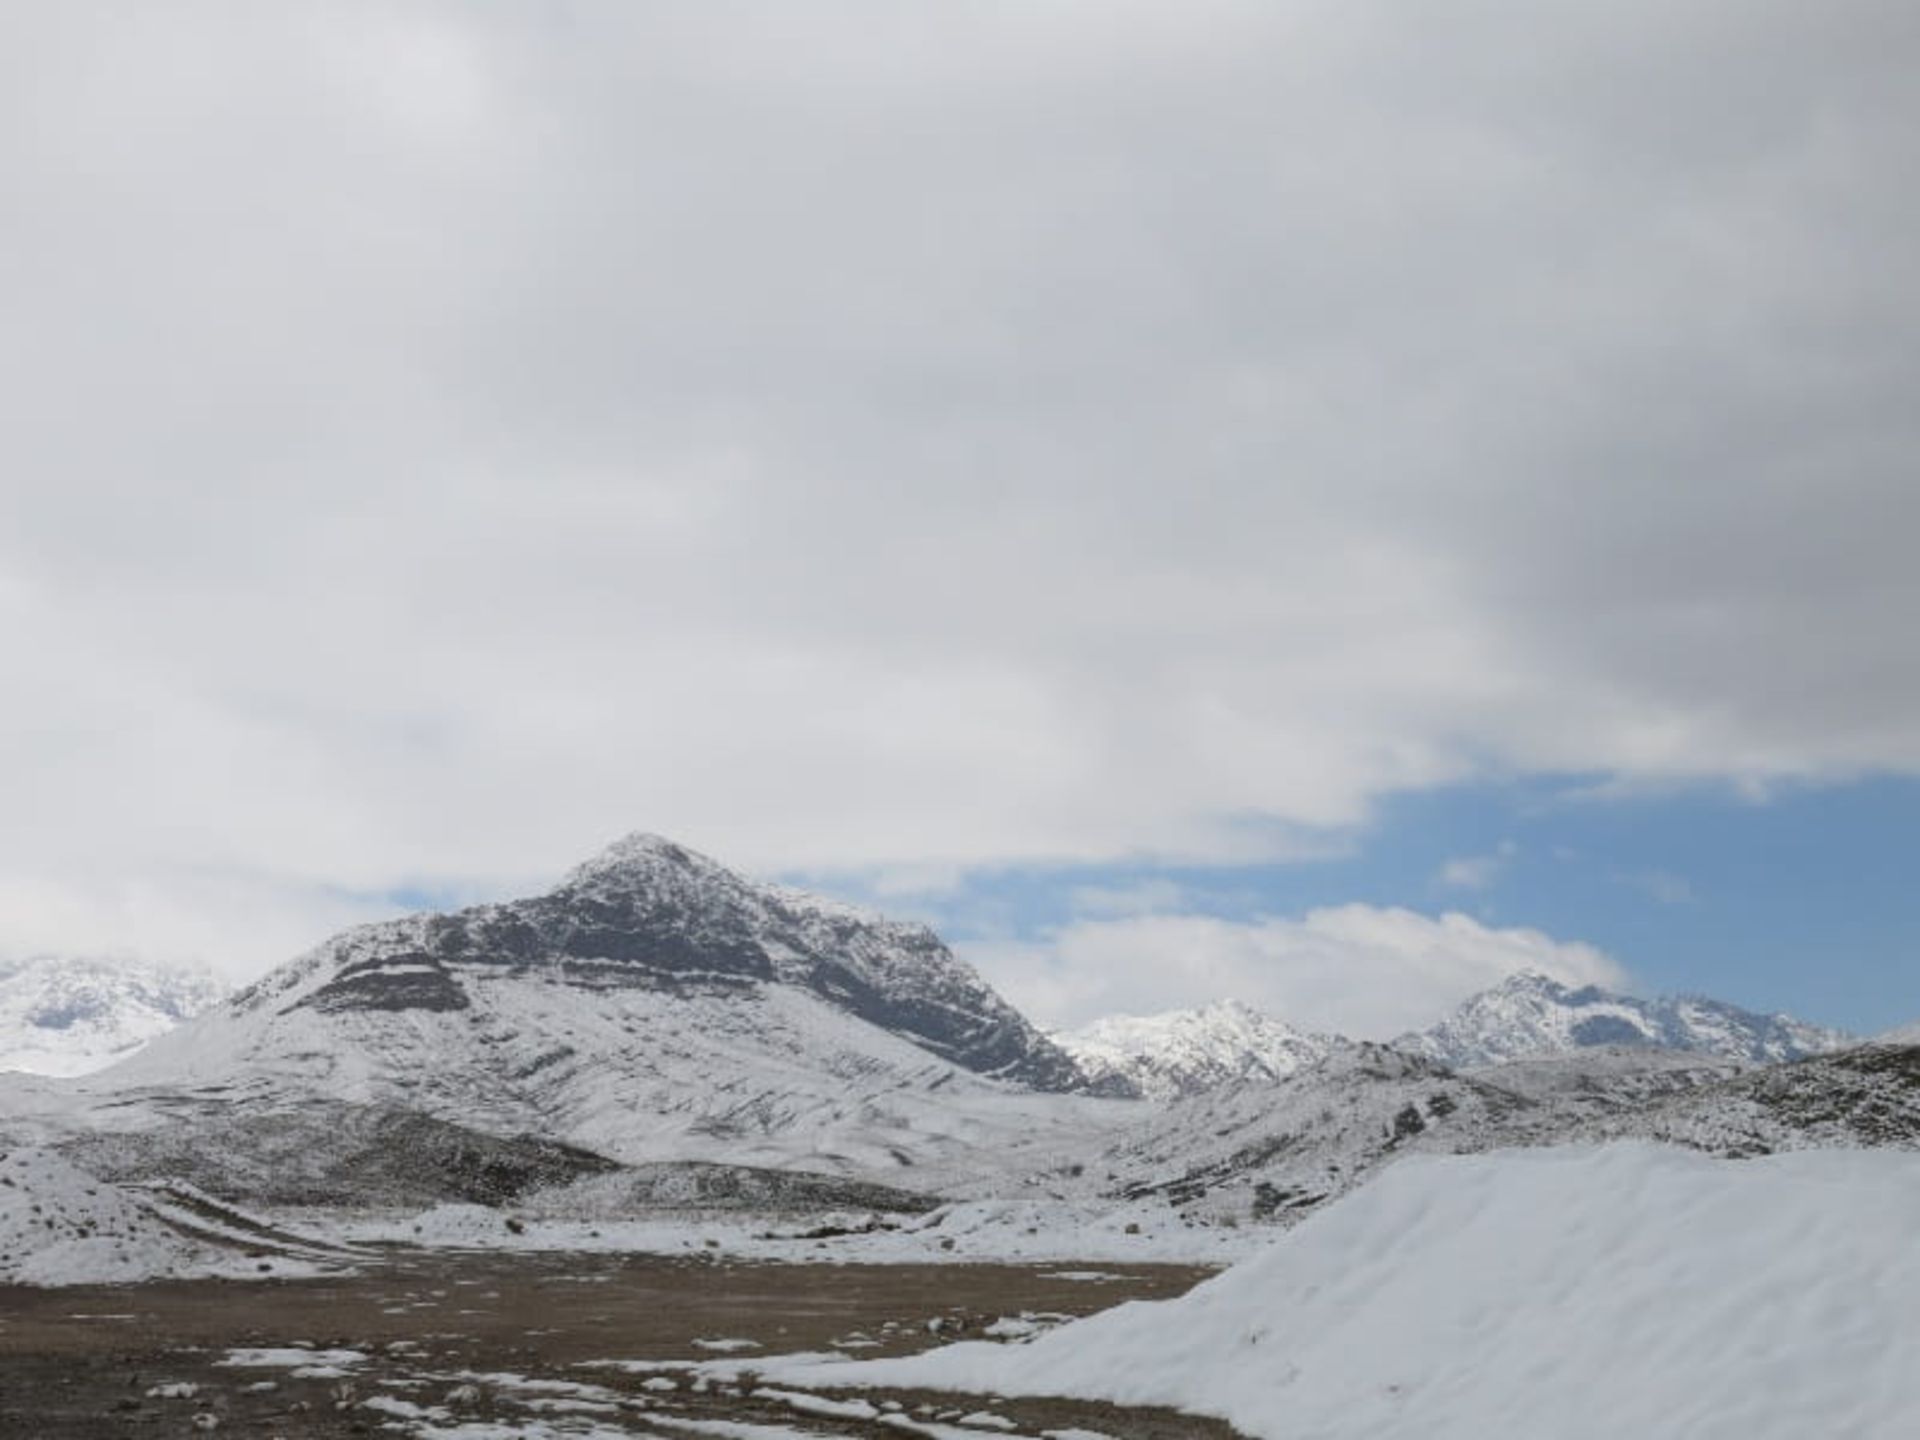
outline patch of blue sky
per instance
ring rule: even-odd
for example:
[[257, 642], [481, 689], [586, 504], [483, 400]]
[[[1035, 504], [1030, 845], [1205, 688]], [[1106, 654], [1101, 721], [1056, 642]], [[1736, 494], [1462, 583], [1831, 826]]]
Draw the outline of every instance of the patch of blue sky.
[[1197, 914], [1242, 921], [1356, 902], [1436, 913], [1460, 910], [1491, 926], [1524, 926], [1599, 946], [1627, 967], [1644, 993], [1696, 992], [1870, 1034], [1920, 1017], [1920, 780], [1876, 777], [1842, 785], [1781, 788], [1760, 799], [1724, 785], [1617, 793], [1588, 776], [1556, 776], [1399, 795], [1380, 802], [1368, 826], [1312, 858], [1257, 865], [1185, 866], [1145, 863], [1013, 867], [973, 871], [945, 893], [881, 894], [849, 877], [800, 877], [815, 886], [897, 913], [918, 913], [955, 941], [1037, 938], [1076, 919], [1143, 913]]

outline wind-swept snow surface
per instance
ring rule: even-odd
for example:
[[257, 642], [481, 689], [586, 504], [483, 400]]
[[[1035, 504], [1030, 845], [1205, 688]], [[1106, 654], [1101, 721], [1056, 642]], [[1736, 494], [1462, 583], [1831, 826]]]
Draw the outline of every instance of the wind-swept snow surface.
[[910, 1359], [812, 1367], [761, 1366], [763, 1373], [807, 1385], [905, 1385], [1009, 1394], [1066, 1394], [1218, 1414], [1253, 1435], [1282, 1440], [1438, 1440], [1537, 1435], [1563, 1440], [1640, 1435], [1735, 1440], [1910, 1436], [1920, 1404], [1920, 1252], [1911, 1239], [1920, 1155], [1828, 1150], [1731, 1163], [1642, 1142], [1470, 1157], [1412, 1157], [1278, 1240], [1270, 1250], [1175, 1301], [1127, 1305], [1017, 1346], [968, 1343]]

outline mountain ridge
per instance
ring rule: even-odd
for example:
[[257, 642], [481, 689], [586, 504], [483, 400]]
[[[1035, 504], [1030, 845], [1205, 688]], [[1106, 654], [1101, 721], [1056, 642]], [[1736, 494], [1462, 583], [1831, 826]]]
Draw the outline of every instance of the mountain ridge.
[[1121, 1083], [1145, 1099], [1168, 1102], [1230, 1084], [1279, 1081], [1353, 1043], [1343, 1037], [1304, 1031], [1230, 997], [1196, 1007], [1143, 1016], [1120, 1015], [1104, 1017], [1072, 1030], [1049, 1032], [1052, 1039], [1070, 1054], [1090, 1080]]
[[1593, 985], [1570, 987], [1538, 971], [1522, 971], [1472, 997], [1432, 1027], [1395, 1038], [1393, 1045], [1461, 1069], [1594, 1048], [1623, 1046], [1689, 1051], [1759, 1064], [1781, 1063], [1832, 1052], [1860, 1042], [1857, 1037], [1780, 1014], [1763, 1014], [1708, 997], [1688, 995], [1644, 999], [1608, 991]]

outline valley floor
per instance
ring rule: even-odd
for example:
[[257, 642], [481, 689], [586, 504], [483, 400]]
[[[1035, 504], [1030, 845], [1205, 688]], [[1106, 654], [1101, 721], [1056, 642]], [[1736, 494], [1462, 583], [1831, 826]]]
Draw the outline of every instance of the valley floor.
[[384, 1435], [440, 1440], [591, 1440], [705, 1435], [746, 1439], [1058, 1434], [1080, 1440], [1230, 1440], [1236, 1433], [1218, 1421], [1086, 1401], [993, 1401], [909, 1391], [836, 1399], [762, 1387], [746, 1374], [731, 1384], [698, 1378], [698, 1362], [810, 1351], [876, 1357], [909, 1354], [955, 1338], [1017, 1333], [1134, 1299], [1180, 1295], [1212, 1271], [1175, 1265], [791, 1265], [706, 1258], [390, 1250], [352, 1275], [293, 1281], [189, 1281], [47, 1290], [0, 1286], [0, 1434], [50, 1440], [195, 1434], [301, 1437]]

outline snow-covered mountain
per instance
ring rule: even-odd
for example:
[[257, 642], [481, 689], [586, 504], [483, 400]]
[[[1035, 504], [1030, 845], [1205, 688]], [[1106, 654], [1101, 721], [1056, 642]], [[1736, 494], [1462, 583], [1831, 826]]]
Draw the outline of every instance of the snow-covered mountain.
[[1089, 1079], [1156, 1101], [1170, 1101], [1233, 1084], [1279, 1080], [1351, 1043], [1335, 1036], [1304, 1032], [1236, 1000], [1222, 1000], [1203, 1007], [1145, 1016], [1111, 1016], [1071, 1031], [1053, 1032], [1051, 1038], [1075, 1060]]
[[1762, 1015], [1719, 1001], [1697, 997], [1666, 997], [1650, 1000], [1618, 995], [1593, 986], [1572, 989], [1542, 974], [1525, 971], [1466, 1001], [1450, 1016], [1429, 1029], [1400, 1037], [1394, 1045], [1460, 1069], [1595, 1047], [1641, 1046], [1688, 1051], [1759, 1063], [1778, 1063], [1833, 1051], [1859, 1042], [1845, 1033], [1778, 1015]]
[[[82, 1084], [115, 1117], [137, 1113], [121, 1101], [138, 1094], [146, 1111], [201, 1118], [239, 1106], [285, 1107], [320, 1100], [414, 1111], [500, 1136], [531, 1134], [563, 1140], [627, 1161], [696, 1160], [889, 1175], [958, 1152], [1011, 1156], [1047, 1135], [1058, 1094], [1085, 1086], [1076, 1066], [927, 930], [747, 879], [674, 843], [644, 834], [620, 841], [540, 897], [359, 927], [323, 944], [117, 1067]], [[923, 1187], [952, 1178], [924, 1169], [910, 1179]]]
[[217, 1002], [225, 988], [204, 972], [131, 961], [41, 955], [22, 959], [0, 959], [0, 1069], [58, 1076], [77, 1076], [110, 1065]]
[[922, 925], [901, 923], [784, 887], [757, 883], [658, 835], [636, 834], [620, 841], [573, 871], [555, 891], [530, 899], [380, 923], [346, 932], [238, 994], [230, 1009], [237, 1016], [304, 1007], [329, 1015], [451, 1012], [471, 1006], [472, 982], [500, 974], [565, 986], [586, 996], [627, 989], [674, 995], [742, 994], [773, 983], [799, 990], [965, 1069], [1039, 1089], [1070, 1090], [1082, 1083], [1073, 1063]]

